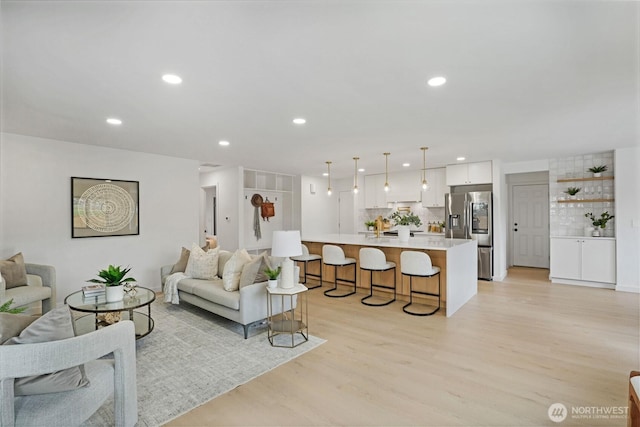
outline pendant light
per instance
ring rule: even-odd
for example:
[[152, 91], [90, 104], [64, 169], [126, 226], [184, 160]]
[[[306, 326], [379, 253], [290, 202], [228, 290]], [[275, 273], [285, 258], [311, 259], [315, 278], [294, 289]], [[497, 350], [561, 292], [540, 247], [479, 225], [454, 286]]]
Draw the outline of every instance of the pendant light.
[[423, 191], [428, 189], [429, 185], [426, 178], [426, 150], [428, 150], [428, 147], [421, 147], [420, 149], [422, 150], [423, 154], [423, 159], [422, 180], [422, 189]]
[[332, 192], [331, 185], [330, 166], [332, 162], [331, 161], [327, 161], [325, 162], [327, 165], [328, 178], [328, 182], [327, 195], [330, 196], [331, 196]]
[[388, 156], [391, 154], [387, 152], [382, 154], [385, 156], [385, 176], [384, 191], [387, 192], [389, 191], [388, 176]]
[[353, 157], [354, 162], [355, 160], [354, 175], [354, 185], [353, 190], [354, 194], [357, 194], [359, 190], [358, 185], [358, 168], [357, 164], [358, 164], [359, 157]]

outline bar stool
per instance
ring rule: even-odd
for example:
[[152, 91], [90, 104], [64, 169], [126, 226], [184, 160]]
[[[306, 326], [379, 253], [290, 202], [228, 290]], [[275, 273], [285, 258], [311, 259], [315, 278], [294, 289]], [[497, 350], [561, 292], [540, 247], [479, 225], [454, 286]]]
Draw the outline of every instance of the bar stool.
[[[302, 283], [306, 285], [307, 280], [307, 276], [319, 279], [319, 284], [314, 286], [307, 286], [308, 289], [314, 289], [322, 286], [322, 256], [315, 254], [310, 254], [308, 248], [305, 244], [302, 244], [302, 255], [296, 256], [290, 258], [297, 263], [304, 263], [304, 277]], [[317, 261], [319, 264], [319, 274], [308, 273], [308, 263], [312, 262]]]
[[[349, 258], [345, 257], [344, 252], [341, 247], [333, 245], [324, 245], [322, 251], [322, 256], [324, 265], [334, 266], [334, 287], [324, 292], [324, 295], [330, 297], [339, 298], [348, 296], [356, 293], [356, 270], [355, 266], [357, 262], [354, 258]], [[350, 265], [354, 265], [354, 275], [352, 280], [346, 279], [339, 279], [337, 273], [339, 267], [345, 267]], [[334, 293], [337, 289], [338, 281], [354, 285], [353, 286], [353, 291], [346, 293]]]
[[[427, 253], [415, 251], [403, 251], [401, 254], [401, 271], [403, 278], [406, 274], [410, 279], [410, 302], [403, 307], [404, 312], [412, 315], [421, 316], [425, 316], [432, 315], [440, 309], [440, 301], [441, 297], [440, 284], [440, 268], [432, 265], [431, 259]], [[413, 294], [417, 294], [431, 296], [437, 296], [438, 300], [437, 306], [433, 311], [427, 312], [421, 312], [409, 311], [409, 307], [413, 304]], [[424, 291], [414, 291], [412, 285], [412, 277], [420, 277], [429, 278], [438, 275], [438, 293], [431, 293]]]
[[[384, 306], [396, 301], [396, 264], [393, 262], [388, 262], [384, 253], [382, 250], [374, 248], [361, 248], [359, 253], [360, 267], [361, 270], [370, 271], [370, 291], [369, 295], [361, 299], [362, 303], [369, 306]], [[373, 297], [373, 288], [393, 289], [393, 299], [380, 303], [374, 303], [367, 301], [369, 298]], [[374, 271], [387, 271], [389, 270], [393, 270], [393, 286], [378, 284], [373, 284], [373, 275]]]

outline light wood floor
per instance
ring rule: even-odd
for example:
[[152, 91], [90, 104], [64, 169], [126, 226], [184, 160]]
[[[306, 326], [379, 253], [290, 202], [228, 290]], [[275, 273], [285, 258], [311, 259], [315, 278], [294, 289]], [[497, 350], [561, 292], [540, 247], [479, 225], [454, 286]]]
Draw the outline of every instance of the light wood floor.
[[449, 319], [441, 312], [429, 317], [415, 317], [403, 313], [399, 301], [385, 307], [367, 307], [360, 303], [361, 293], [342, 299], [326, 298], [321, 292], [329, 286], [309, 291], [310, 333], [329, 340], [318, 348], [192, 411], [168, 424], [172, 426], [307, 426], [348, 425], [395, 426], [399, 425], [458, 426], [626, 425], [626, 419], [578, 419], [569, 417], [561, 424], [551, 423], [546, 412], [552, 403], [560, 402], [569, 408], [627, 406], [628, 371], [640, 368], [639, 295], [592, 288], [550, 284], [547, 270], [512, 268], [504, 282], [479, 282], [479, 294]]

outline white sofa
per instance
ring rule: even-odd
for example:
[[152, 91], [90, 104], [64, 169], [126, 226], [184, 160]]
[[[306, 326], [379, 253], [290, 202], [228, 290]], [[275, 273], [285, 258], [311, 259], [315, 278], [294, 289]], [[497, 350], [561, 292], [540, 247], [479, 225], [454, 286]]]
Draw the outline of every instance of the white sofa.
[[[264, 320], [267, 316], [267, 304], [266, 281], [255, 283], [242, 287], [237, 291], [228, 291], [224, 289], [222, 279], [218, 277], [211, 280], [185, 278], [179, 281], [177, 286], [180, 305], [184, 302], [194, 305], [215, 314], [241, 324], [244, 329], [244, 339], [248, 337], [249, 326], [255, 322]], [[220, 277], [224, 270], [224, 266], [233, 253], [220, 249], [218, 269]], [[172, 269], [173, 265], [161, 266], [161, 282], [163, 286]], [[273, 307], [273, 314], [283, 312], [280, 299], [275, 299]], [[285, 301], [285, 311], [290, 309], [289, 303]], [[292, 304], [296, 305], [295, 297]]]

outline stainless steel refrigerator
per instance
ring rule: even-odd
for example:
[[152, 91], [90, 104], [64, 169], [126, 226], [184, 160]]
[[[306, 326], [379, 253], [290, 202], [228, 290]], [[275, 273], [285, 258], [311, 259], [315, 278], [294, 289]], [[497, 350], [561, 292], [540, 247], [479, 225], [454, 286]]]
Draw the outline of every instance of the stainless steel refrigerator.
[[445, 232], [447, 237], [451, 238], [470, 239], [477, 240], [478, 246], [478, 278], [492, 281], [493, 269], [493, 249], [492, 226], [492, 192], [488, 191], [445, 194]]

